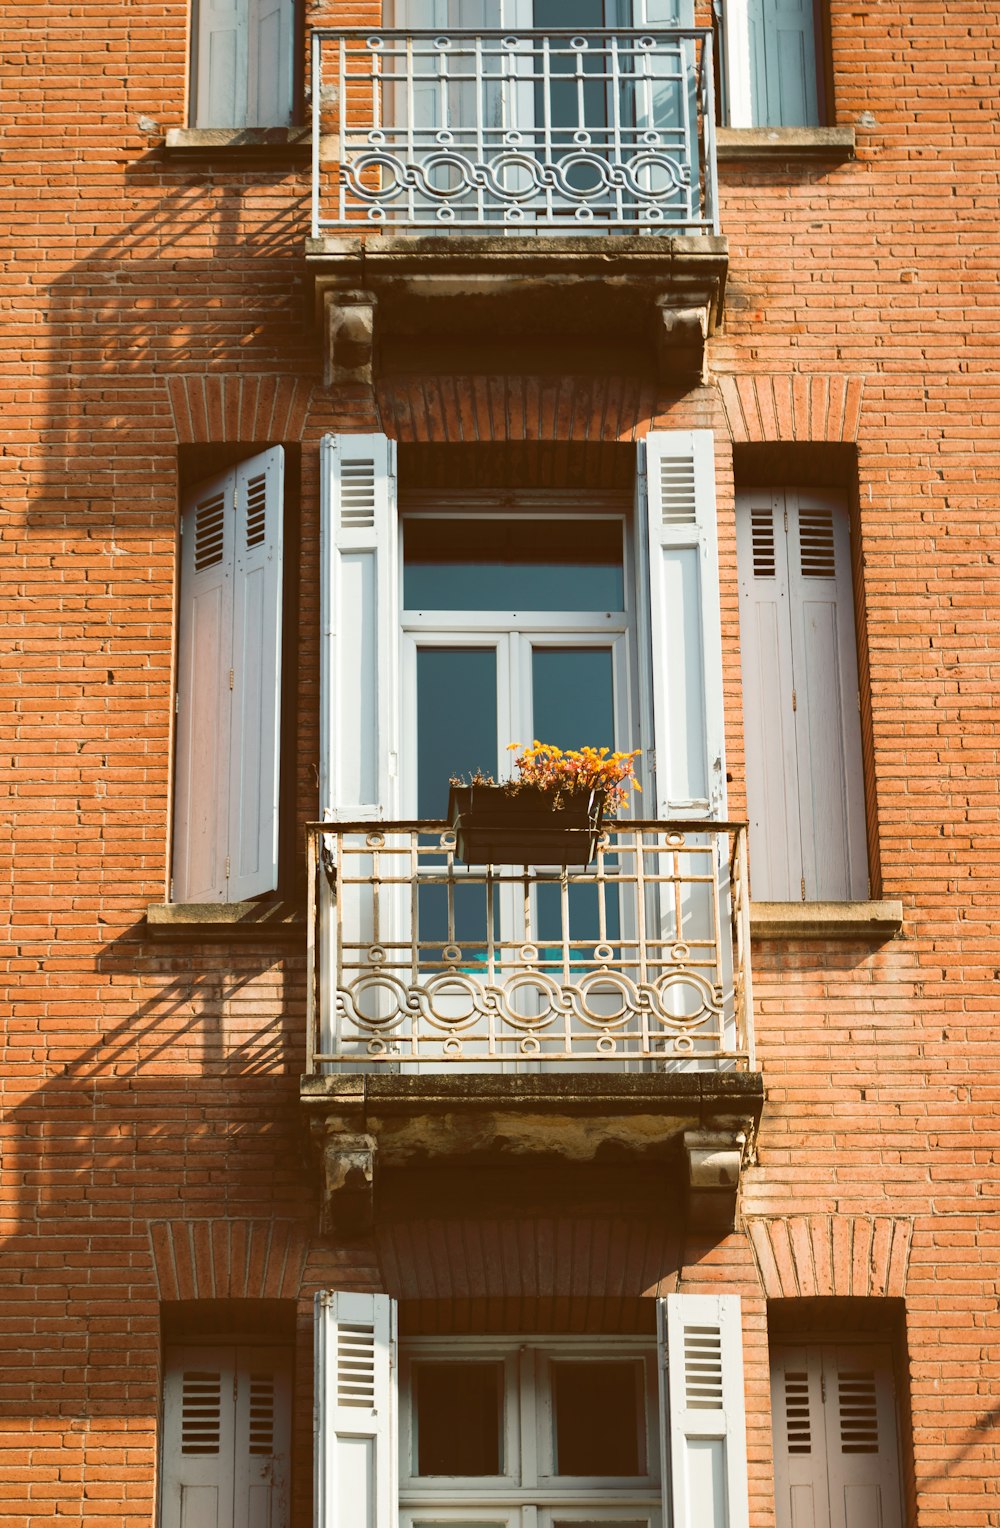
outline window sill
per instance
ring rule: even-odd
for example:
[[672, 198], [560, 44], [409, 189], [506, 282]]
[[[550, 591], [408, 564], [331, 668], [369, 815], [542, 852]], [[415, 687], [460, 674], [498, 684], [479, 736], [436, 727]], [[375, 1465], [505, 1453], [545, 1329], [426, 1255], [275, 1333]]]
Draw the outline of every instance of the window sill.
[[148, 933], [157, 940], [183, 940], [188, 942], [204, 940], [286, 940], [296, 942], [304, 938], [306, 923], [304, 908], [300, 904], [286, 901], [257, 902], [248, 901], [225, 904], [154, 904], [147, 907], [146, 920]]
[[719, 127], [716, 134], [717, 157], [720, 162], [795, 158], [837, 160], [854, 158], [856, 145], [856, 134], [853, 126], [816, 128], [743, 128]]
[[892, 900], [857, 902], [751, 902], [750, 913], [751, 936], [757, 939], [791, 939], [881, 941], [897, 936], [903, 928], [903, 902]]
[[311, 133], [308, 127], [274, 127], [235, 129], [169, 129], [163, 151], [172, 157], [211, 158], [215, 157], [244, 160], [305, 160], [311, 152]]

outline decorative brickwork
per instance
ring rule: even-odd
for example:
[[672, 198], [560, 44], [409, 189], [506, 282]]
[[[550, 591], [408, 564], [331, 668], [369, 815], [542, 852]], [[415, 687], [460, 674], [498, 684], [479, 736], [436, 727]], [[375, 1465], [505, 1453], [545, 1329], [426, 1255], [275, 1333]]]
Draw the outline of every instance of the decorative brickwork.
[[852, 442], [858, 439], [865, 378], [856, 376], [790, 373], [785, 375], [759, 375], [719, 376], [718, 386], [730, 434], [736, 443], [785, 442]]
[[301, 439], [308, 414], [312, 390], [312, 384], [300, 378], [274, 376], [239, 374], [169, 375], [165, 380], [179, 443], [225, 443], [241, 441], [293, 442]]
[[769, 1298], [799, 1298], [833, 1296], [902, 1298], [905, 1294], [913, 1221], [882, 1216], [813, 1215], [751, 1219], [746, 1224], [765, 1295]]
[[208, 1219], [150, 1222], [149, 1235], [160, 1300], [237, 1299], [298, 1299], [309, 1241], [302, 1226], [296, 1222], [281, 1220]]

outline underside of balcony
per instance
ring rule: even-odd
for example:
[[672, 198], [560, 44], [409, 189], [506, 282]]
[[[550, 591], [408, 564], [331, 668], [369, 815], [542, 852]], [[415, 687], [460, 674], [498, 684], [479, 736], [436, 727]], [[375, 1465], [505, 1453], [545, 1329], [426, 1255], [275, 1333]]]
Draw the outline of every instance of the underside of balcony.
[[688, 385], [703, 376], [706, 339], [721, 320], [728, 260], [725, 238], [705, 235], [455, 235], [446, 236], [389, 234], [360, 237], [322, 237], [308, 241], [307, 260], [313, 274], [317, 322], [322, 326], [327, 384], [370, 382], [381, 371], [404, 371], [411, 356], [427, 367], [427, 345], [450, 352], [450, 370], [479, 369], [483, 346], [507, 342], [522, 358], [531, 345], [580, 342], [636, 348], [667, 382]]

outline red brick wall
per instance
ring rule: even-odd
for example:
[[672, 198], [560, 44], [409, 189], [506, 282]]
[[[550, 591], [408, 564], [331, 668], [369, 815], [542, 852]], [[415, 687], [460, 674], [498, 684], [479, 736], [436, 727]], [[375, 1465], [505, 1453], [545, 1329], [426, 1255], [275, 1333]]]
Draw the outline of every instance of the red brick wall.
[[[3, 953], [1, 1510], [32, 1528], [61, 1521], [134, 1528], [152, 1522], [159, 1358], [158, 1313], [169, 1265], [191, 1294], [232, 1289], [241, 1238], [277, 1219], [305, 1261], [283, 1293], [303, 1296], [296, 1512], [308, 1522], [308, 1296], [317, 1284], [377, 1282], [374, 1248], [324, 1246], [315, 1239], [316, 1187], [303, 1164], [296, 1102], [303, 1041], [303, 963], [300, 949], [153, 945], [142, 920], [166, 892], [178, 445], [219, 439], [303, 442], [299, 818], [315, 812], [318, 442], [324, 430], [385, 428], [403, 441], [493, 439], [630, 440], [656, 425], [712, 425], [717, 433], [731, 806], [743, 806], [731, 440], [856, 441], [878, 846], [884, 895], [904, 901], [905, 934], [893, 943], [774, 943], [754, 949], [758, 1047], [769, 1097], [745, 1204], [759, 1242], [760, 1272], [745, 1234], [680, 1250], [683, 1287], [724, 1286], [744, 1295], [754, 1528], [772, 1522], [764, 1294], [892, 1292], [906, 1298], [917, 1510], [921, 1527], [1000, 1523], [995, 1393], [998, 1384], [996, 1086], [998, 743], [992, 692], [1000, 667], [998, 530], [996, 6], [831, 2], [837, 122], [858, 126], [858, 158], [848, 163], [723, 165], [720, 175], [731, 262], [725, 331], [712, 342], [713, 384], [675, 404], [633, 377], [436, 376], [335, 398], [324, 393], [301, 252], [309, 214], [307, 174], [289, 165], [177, 161], [162, 154], [164, 130], [184, 122], [187, 16], [182, 0], [10, 2], [5, 8], [3, 360], [0, 546], [8, 595], [0, 677], [4, 731], [0, 878], [11, 926]], [[199, 1272], [177, 1272], [185, 1245]]]

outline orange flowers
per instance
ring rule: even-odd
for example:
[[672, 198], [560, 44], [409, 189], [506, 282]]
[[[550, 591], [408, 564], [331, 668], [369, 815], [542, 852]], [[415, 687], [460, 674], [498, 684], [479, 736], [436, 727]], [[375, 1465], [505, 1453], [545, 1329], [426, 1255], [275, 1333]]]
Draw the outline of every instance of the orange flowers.
[[[608, 748], [585, 747], [579, 750], [561, 750], [557, 746], [536, 741], [514, 760], [519, 772], [519, 779], [513, 783], [515, 789], [520, 785], [530, 785], [560, 793], [600, 791], [604, 793], [606, 811], [612, 815], [628, 805], [630, 786], [638, 792], [641, 788], [635, 777], [633, 760], [641, 753], [638, 749], [628, 752], [613, 752]], [[513, 742], [508, 749], [515, 751], [523, 746]]]

